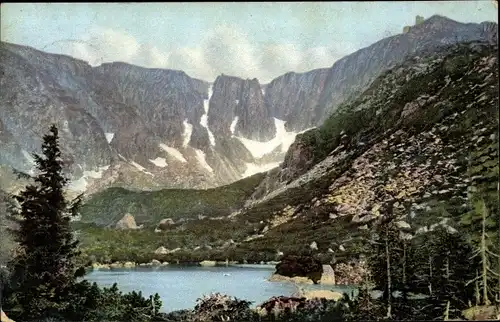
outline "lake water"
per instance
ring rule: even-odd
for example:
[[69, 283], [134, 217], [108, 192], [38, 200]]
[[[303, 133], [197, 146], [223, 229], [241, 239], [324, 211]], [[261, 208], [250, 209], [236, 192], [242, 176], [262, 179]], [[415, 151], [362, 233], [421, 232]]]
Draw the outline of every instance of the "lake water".
[[[92, 270], [85, 278], [91, 282], [95, 282], [101, 286], [110, 286], [116, 282], [121, 292], [140, 291], [146, 297], [155, 293], [159, 294], [163, 303], [161, 311], [166, 312], [184, 309], [192, 309], [196, 304], [196, 299], [203, 295], [218, 292], [246, 300], [253, 301], [253, 305], [258, 305], [273, 296], [283, 295], [289, 296], [298, 290], [293, 284], [284, 282], [271, 282], [267, 281], [275, 269], [271, 266], [225, 267], [183, 267], [174, 265], [157, 268], [147, 268], [100, 270]], [[321, 288], [331, 289], [331, 287], [324, 286]], [[315, 284], [315, 288], [320, 286]]]

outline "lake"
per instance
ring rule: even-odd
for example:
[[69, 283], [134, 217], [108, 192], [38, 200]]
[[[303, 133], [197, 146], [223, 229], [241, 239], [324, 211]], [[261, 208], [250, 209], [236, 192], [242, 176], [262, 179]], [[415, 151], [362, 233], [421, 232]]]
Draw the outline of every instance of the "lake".
[[[218, 292], [254, 302], [254, 306], [259, 304], [273, 296], [283, 295], [289, 296], [298, 290], [293, 284], [284, 282], [272, 282], [266, 281], [274, 271], [274, 266], [239, 266], [219, 267], [173, 266], [154, 268], [139, 267], [131, 269], [94, 270], [84, 277], [91, 282], [95, 282], [101, 286], [110, 286], [116, 282], [121, 292], [141, 291], [145, 297], [158, 293], [163, 303], [161, 311], [166, 312], [184, 309], [192, 309], [196, 304], [196, 299], [207, 293]], [[332, 287], [322, 286], [326, 289], [332, 289]], [[320, 286], [315, 284], [315, 288]]]

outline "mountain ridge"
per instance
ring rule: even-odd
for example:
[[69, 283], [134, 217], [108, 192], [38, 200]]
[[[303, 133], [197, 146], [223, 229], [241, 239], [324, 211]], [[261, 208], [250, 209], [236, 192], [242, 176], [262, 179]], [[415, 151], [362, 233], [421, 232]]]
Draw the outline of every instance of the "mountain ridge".
[[[146, 68], [122, 62], [104, 63], [96, 67], [67, 55], [49, 54], [29, 47], [2, 42], [0, 52], [2, 59], [0, 66], [2, 87], [7, 89], [0, 94], [0, 122], [4, 133], [0, 143], [4, 164], [26, 171], [31, 168], [26, 152], [38, 151], [41, 137], [46, 130], [44, 125], [55, 121], [62, 130], [63, 153], [67, 156], [74, 181], [85, 181], [90, 193], [111, 185], [135, 189], [184, 188], [207, 188], [226, 184], [257, 171], [266, 171], [284, 160], [286, 150], [296, 134], [317, 126], [345, 100], [359, 93], [381, 73], [414, 51], [434, 49], [451, 41], [494, 39], [497, 35], [491, 23], [464, 24], [438, 16], [433, 16], [406, 33], [386, 38], [341, 59], [328, 68], [322, 68], [302, 73], [289, 72], [276, 78], [267, 84], [260, 84], [258, 80], [221, 75], [211, 83], [191, 77], [182, 71], [170, 69]], [[274, 150], [263, 155], [251, 151], [263, 150], [264, 144], [273, 144]], [[415, 36], [415, 40], [402, 47], [394, 39], [406, 39]], [[362, 59], [376, 54], [381, 59]], [[452, 39], [457, 33], [461, 39]], [[39, 115], [37, 121], [31, 115]], [[385, 56], [395, 50], [392, 56]]]

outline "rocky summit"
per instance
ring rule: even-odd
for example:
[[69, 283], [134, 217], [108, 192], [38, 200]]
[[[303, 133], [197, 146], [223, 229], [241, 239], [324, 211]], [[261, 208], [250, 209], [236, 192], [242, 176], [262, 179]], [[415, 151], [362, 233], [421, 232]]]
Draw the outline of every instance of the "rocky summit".
[[[288, 150], [296, 135], [327, 122], [330, 115], [363, 93], [366, 100], [358, 104], [361, 111], [374, 104], [375, 93], [368, 99], [366, 89], [379, 90], [382, 85], [374, 82], [397, 76], [397, 80], [427, 72], [435, 66], [415, 59], [411, 73], [406, 67], [383, 78], [379, 77], [403, 62], [411, 55], [422, 55], [457, 42], [478, 41], [495, 44], [497, 37], [497, 27], [495, 23], [462, 24], [441, 16], [434, 16], [404, 33], [386, 38], [339, 60], [330, 67], [302, 73], [291, 72], [274, 79], [268, 84], [260, 84], [257, 79], [243, 79], [222, 74], [213, 81], [194, 79], [182, 71], [144, 68], [120, 62], [106, 63], [95, 67], [72, 57], [47, 53], [28, 47], [2, 42], [0, 48], [0, 159], [1, 189], [11, 191], [16, 189], [12, 180], [6, 180], [12, 168], [26, 172], [33, 170], [32, 152], [39, 153], [43, 135], [52, 122], [60, 128], [63, 155], [72, 181], [70, 189], [77, 192], [85, 191], [89, 194], [114, 186], [135, 190], [156, 190], [164, 188], [209, 188], [231, 183], [247, 176], [274, 168], [284, 161], [278, 180], [266, 178], [267, 186], [258, 189], [262, 195], [281, 188], [282, 183], [295, 184], [310, 180], [309, 170], [316, 171], [322, 166], [326, 169], [333, 162], [342, 162], [341, 151], [352, 157], [354, 150], [338, 147], [335, 153], [327, 156], [327, 160], [316, 165], [310, 144], [303, 140], [312, 137], [309, 131]], [[440, 102], [437, 92], [429, 91], [402, 107], [400, 127], [428, 109], [421, 107]], [[362, 144], [374, 154], [392, 147], [391, 135], [387, 137], [387, 146], [364, 133], [356, 144]], [[409, 91], [402, 82], [393, 87], [386, 86], [385, 99], [393, 99], [402, 91]], [[432, 139], [394, 132], [395, 140], [412, 140], [420, 142]], [[378, 105], [374, 117], [392, 116], [395, 110]], [[453, 85], [453, 79], [442, 79], [448, 87]], [[411, 174], [424, 181], [428, 177]], [[442, 130], [438, 126], [430, 137]]]

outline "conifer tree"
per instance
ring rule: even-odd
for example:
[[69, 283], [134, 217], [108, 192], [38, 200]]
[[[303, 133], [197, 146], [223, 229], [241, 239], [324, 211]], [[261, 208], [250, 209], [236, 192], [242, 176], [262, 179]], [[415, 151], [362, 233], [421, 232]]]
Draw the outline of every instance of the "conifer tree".
[[[431, 274], [427, 276], [429, 283], [433, 285], [432, 292], [428, 298], [431, 305], [428, 313], [432, 312], [432, 318], [442, 318], [447, 319], [460, 317], [462, 311], [468, 307], [468, 301], [473, 295], [473, 288], [466, 282], [473, 278], [475, 273], [474, 268], [478, 264], [472, 257], [473, 251], [470, 245], [462, 234], [458, 232], [452, 232], [442, 227], [440, 227], [424, 236], [427, 240], [425, 250], [430, 254], [432, 267], [428, 268]], [[422, 271], [426, 272], [428, 270], [425, 266]]]
[[497, 298], [496, 290], [493, 285], [495, 280], [499, 279], [499, 274], [494, 270], [493, 265], [496, 261], [499, 255], [492, 250], [494, 245], [491, 241], [490, 236], [488, 232], [488, 228], [496, 225], [489, 213], [488, 208], [484, 200], [480, 198], [474, 202], [474, 213], [476, 216], [471, 218], [472, 220], [479, 219], [481, 226], [479, 236], [473, 236], [472, 241], [475, 246], [473, 258], [478, 258], [480, 263], [478, 276], [475, 278], [470, 280], [469, 282], [478, 282], [480, 291], [480, 295], [476, 295], [481, 299], [479, 304], [486, 305], [492, 305], [492, 299]]
[[78, 243], [73, 237], [70, 225], [70, 218], [76, 214], [81, 201], [81, 195], [71, 202], [66, 201], [63, 189], [69, 180], [64, 176], [57, 127], [52, 125], [49, 133], [43, 137], [42, 152], [43, 156], [33, 154], [38, 171], [32, 178], [33, 183], [26, 186], [24, 190], [14, 197], [19, 206], [12, 210], [11, 217], [18, 218], [19, 228], [14, 231], [15, 238], [19, 245], [19, 250], [13, 260], [8, 265], [11, 272], [12, 292], [9, 297], [9, 303], [13, 312], [24, 320], [31, 320], [40, 318], [65, 309], [65, 293], [75, 283], [77, 278], [75, 260], [79, 253], [78, 248]]

